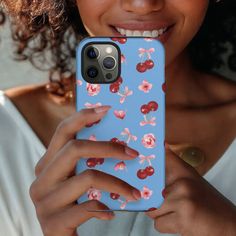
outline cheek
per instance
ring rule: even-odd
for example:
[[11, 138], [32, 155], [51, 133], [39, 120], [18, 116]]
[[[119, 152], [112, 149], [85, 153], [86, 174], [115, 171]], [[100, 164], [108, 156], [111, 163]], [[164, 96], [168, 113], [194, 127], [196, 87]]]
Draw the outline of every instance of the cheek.
[[98, 34], [97, 30], [101, 31], [102, 23], [102, 16], [107, 10], [111, 1], [109, 0], [77, 0], [77, 4], [81, 18], [86, 29], [90, 35], [94, 35]]
[[180, 5], [180, 0], [173, 0], [172, 3], [173, 10], [178, 13], [178, 17], [176, 28], [172, 38], [168, 43], [167, 50], [168, 54], [167, 55], [167, 64], [168, 64], [183, 51], [186, 47], [191, 41], [199, 30], [203, 22], [208, 8], [209, 2], [208, 0], [182, 0]]

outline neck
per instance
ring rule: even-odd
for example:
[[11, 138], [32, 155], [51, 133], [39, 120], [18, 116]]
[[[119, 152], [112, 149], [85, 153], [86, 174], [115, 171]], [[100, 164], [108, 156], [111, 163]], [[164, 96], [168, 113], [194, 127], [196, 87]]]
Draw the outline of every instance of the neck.
[[196, 92], [197, 92], [196, 85], [197, 87], [197, 79], [200, 73], [196, 71], [191, 64], [190, 60], [186, 51], [182, 51], [184, 52], [178, 56], [171, 64], [166, 67], [165, 75], [166, 79], [166, 85], [167, 89], [166, 94], [166, 103], [167, 107], [170, 106], [177, 106], [190, 105], [191, 102], [194, 97]]

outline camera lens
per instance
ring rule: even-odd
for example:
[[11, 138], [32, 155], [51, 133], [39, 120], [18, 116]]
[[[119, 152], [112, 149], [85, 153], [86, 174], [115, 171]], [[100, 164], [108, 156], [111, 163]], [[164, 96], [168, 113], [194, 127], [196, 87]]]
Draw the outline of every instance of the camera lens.
[[90, 47], [87, 51], [87, 56], [91, 59], [95, 59], [99, 56], [99, 52], [97, 48], [93, 47]]
[[103, 66], [107, 69], [111, 70], [112, 69], [116, 66], [116, 61], [113, 57], [107, 56], [109, 57], [104, 58], [103, 62]]
[[88, 67], [87, 74], [90, 78], [94, 78], [97, 77], [98, 73], [98, 69], [95, 67], [90, 67], [89, 69]]

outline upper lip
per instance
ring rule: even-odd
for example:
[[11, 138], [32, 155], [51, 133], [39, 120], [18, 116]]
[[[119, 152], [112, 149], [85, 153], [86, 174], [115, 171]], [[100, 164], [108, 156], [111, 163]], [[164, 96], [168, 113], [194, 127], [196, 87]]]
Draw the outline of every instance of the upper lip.
[[167, 28], [173, 25], [173, 23], [163, 22], [160, 21], [156, 22], [148, 22], [136, 21], [138, 22], [134, 22], [120, 23], [114, 24], [111, 26], [118, 28], [120, 28], [128, 30], [132, 30], [147, 31], [157, 30], [163, 28]]

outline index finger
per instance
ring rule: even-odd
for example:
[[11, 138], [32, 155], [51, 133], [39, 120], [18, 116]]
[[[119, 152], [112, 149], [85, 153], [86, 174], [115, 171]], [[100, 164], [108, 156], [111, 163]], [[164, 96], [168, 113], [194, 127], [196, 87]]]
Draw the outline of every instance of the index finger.
[[62, 121], [58, 126], [53, 136], [46, 152], [44, 155], [37, 164], [35, 168], [35, 172], [37, 176], [38, 175], [52, 159], [54, 156], [69, 140], [74, 139], [76, 132], [80, 131], [80, 130], [88, 124], [90, 124], [99, 120], [104, 116], [111, 107], [109, 106], [102, 106], [95, 108], [83, 109]]

